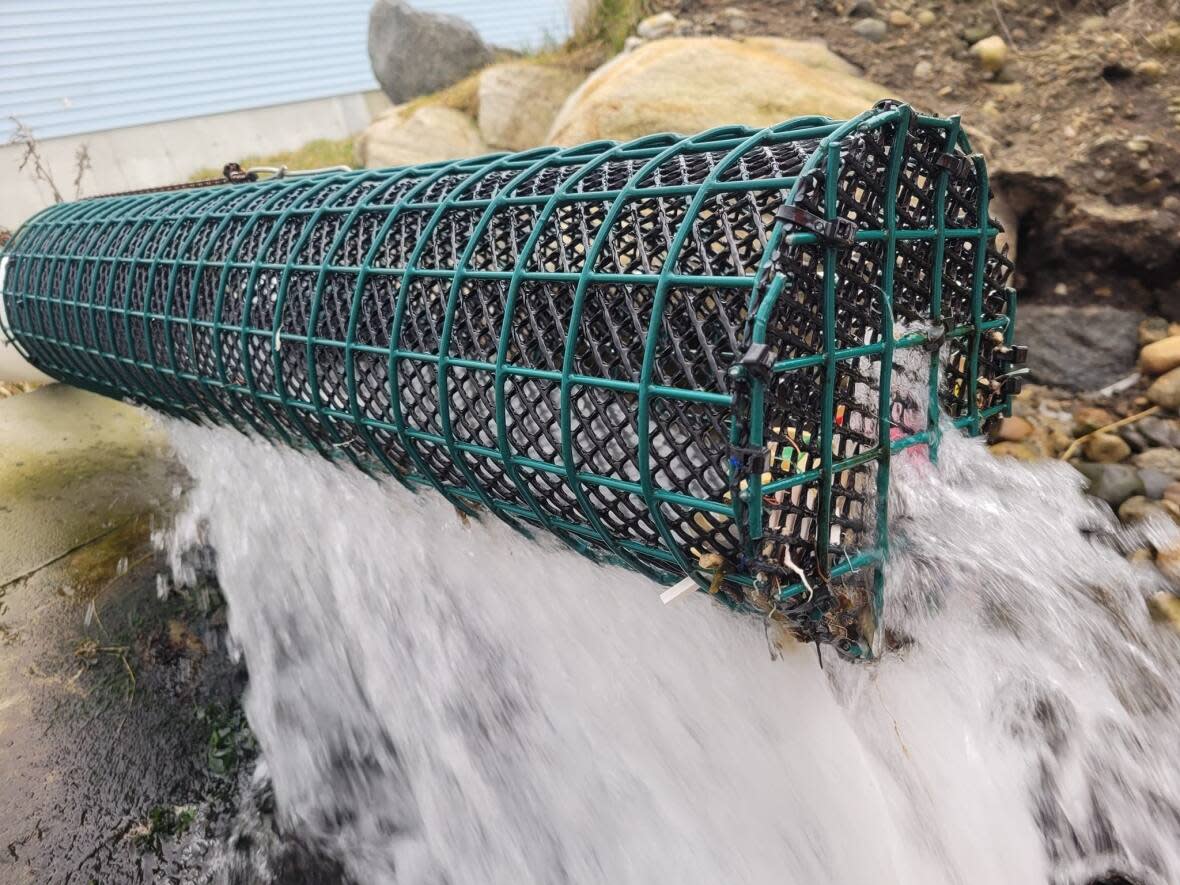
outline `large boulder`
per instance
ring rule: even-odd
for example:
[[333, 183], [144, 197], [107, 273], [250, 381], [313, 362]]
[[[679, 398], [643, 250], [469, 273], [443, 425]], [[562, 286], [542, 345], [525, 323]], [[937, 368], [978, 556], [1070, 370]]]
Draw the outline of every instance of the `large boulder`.
[[478, 84], [478, 124], [484, 139], [491, 145], [513, 150], [522, 150], [544, 144], [547, 133], [562, 104], [584, 78], [584, 74], [563, 67], [524, 61], [513, 61], [490, 66], [480, 73]]
[[378, 118], [360, 136], [357, 143], [358, 157], [367, 168], [380, 168], [470, 157], [488, 153], [488, 149], [473, 119], [460, 111], [440, 105], [397, 106]]
[[1102, 388], [1134, 373], [1138, 349], [1137, 325], [1144, 319], [1143, 313], [1100, 305], [1059, 305], [1032, 303], [1019, 305], [1017, 316], [1016, 341], [1029, 347], [1029, 364], [1031, 379], [1036, 383], [1073, 390], [1092, 391]]
[[820, 114], [842, 119], [865, 111], [890, 91], [859, 76], [855, 68], [819, 43], [768, 37], [740, 40], [717, 37], [666, 38], [647, 43], [602, 65], [570, 96], [558, 114], [545, 142], [566, 146], [603, 138], [626, 140], [656, 132], [695, 133], [722, 124], [771, 125], [796, 116]]
[[383, 91], [395, 103], [402, 103], [418, 96], [435, 92], [458, 81], [468, 74], [488, 64], [492, 59], [492, 52], [469, 23], [456, 16], [420, 11], [403, 0], [376, 0], [370, 12], [368, 36], [368, 50], [372, 69]]

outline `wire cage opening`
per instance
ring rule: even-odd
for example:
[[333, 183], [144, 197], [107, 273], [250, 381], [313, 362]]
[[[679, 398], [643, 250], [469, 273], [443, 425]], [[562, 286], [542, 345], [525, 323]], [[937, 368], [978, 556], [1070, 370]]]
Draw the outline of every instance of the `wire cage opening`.
[[[971, 150], [957, 120], [922, 116], [903, 104], [887, 101], [846, 123], [810, 116], [760, 130], [728, 126], [686, 138], [668, 134], [393, 169], [333, 173], [91, 199], [50, 207], [23, 226], [4, 250], [5, 332], [35, 366], [62, 380], [196, 421], [226, 424], [439, 491], [465, 511], [485, 509], [523, 529], [544, 528], [588, 555], [629, 566], [667, 584], [687, 577], [731, 602], [782, 621], [801, 639], [829, 642], [853, 658], [871, 654], [873, 614], [880, 612], [890, 455], [915, 444], [937, 451], [939, 416], [974, 434], [1006, 410], [1019, 381], [1009, 261], [995, 246], [985, 165]], [[895, 383], [903, 362], [922, 384]]]

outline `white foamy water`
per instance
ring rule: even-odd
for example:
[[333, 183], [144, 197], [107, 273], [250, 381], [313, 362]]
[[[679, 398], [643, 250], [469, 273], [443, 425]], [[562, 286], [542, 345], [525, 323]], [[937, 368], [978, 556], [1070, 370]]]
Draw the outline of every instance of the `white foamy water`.
[[1155, 884], [1180, 882], [1180, 777], [1170, 763], [1179, 734], [1180, 641], [1149, 622], [1143, 598], [1155, 588], [1150, 570], [1130, 565], [1110, 549], [1113, 522], [1081, 496], [1071, 468], [995, 462], [978, 443], [947, 438], [938, 470], [913, 457], [897, 457], [887, 625], [905, 644], [875, 665], [845, 665], [828, 652], [821, 671], [813, 648], [795, 648], [773, 661], [761, 623], [692, 593], [665, 607], [654, 584], [626, 571], [599, 567], [543, 538], [532, 542], [492, 519], [463, 524], [446, 502], [225, 431], [171, 425], [172, 440], [196, 482], [171, 542], [174, 559], [201, 538], [214, 546], [233, 637], [251, 673], [246, 705], [285, 825], [340, 857], [359, 883], [644, 883], [1082, 883], [1113, 868]]

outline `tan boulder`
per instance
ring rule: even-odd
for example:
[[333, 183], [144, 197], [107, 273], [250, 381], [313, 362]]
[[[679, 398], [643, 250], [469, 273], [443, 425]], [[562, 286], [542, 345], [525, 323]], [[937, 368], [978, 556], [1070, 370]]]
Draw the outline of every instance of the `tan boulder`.
[[582, 73], [562, 67], [523, 61], [515, 61], [490, 66], [480, 73], [478, 83], [478, 125], [483, 138], [491, 146], [513, 150], [522, 150], [543, 145], [550, 127], [563, 103], [585, 77]]
[[1152, 375], [1160, 375], [1180, 366], [1180, 336], [1169, 336], [1148, 344], [1141, 349], [1140, 356], [1140, 367], [1144, 373]]
[[376, 119], [358, 138], [357, 153], [362, 163], [370, 169], [463, 158], [487, 153], [489, 149], [474, 121], [461, 111], [439, 105], [402, 105], [393, 108]]
[[556, 117], [546, 142], [566, 146], [599, 139], [627, 140], [657, 132], [695, 133], [723, 124], [743, 124], [756, 127], [769, 126], [800, 115], [823, 114], [840, 120], [861, 113], [889, 94], [888, 89], [858, 77], [853, 67], [819, 43], [767, 37], [745, 40], [716, 37], [668, 38], [647, 43], [599, 68], [570, 96]]
[[1035, 427], [1028, 419], [1019, 416], [1003, 417], [994, 434], [996, 441], [1020, 442], [1033, 435]]

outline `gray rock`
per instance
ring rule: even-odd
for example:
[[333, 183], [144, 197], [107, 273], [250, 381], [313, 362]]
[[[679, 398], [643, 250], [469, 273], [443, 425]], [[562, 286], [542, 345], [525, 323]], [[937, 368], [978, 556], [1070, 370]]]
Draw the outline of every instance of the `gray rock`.
[[1145, 315], [1139, 312], [1098, 305], [1058, 305], [1030, 304], [1020, 306], [1017, 323], [1017, 340], [1028, 347], [1031, 378], [1035, 383], [1075, 390], [1097, 390], [1134, 373], [1139, 349], [1137, 327]]
[[1127, 426], [1119, 429], [1119, 434], [1128, 444], [1135, 453], [1142, 452], [1152, 446], [1145, 437], [1133, 426]]
[[368, 52], [375, 76], [386, 95], [397, 105], [418, 96], [435, 92], [458, 81], [469, 73], [486, 65], [492, 60], [492, 52], [469, 23], [456, 16], [419, 11], [403, 0], [376, 0], [370, 12], [368, 38]]
[[1144, 495], [1144, 484], [1137, 470], [1126, 464], [1103, 464], [1087, 462], [1079, 462], [1074, 465], [1089, 481], [1086, 489], [1087, 493], [1106, 502], [1116, 509], [1125, 501], [1135, 495]]
[[885, 22], [879, 19], [873, 18], [865, 18], [858, 21], [852, 26], [852, 30], [861, 37], [871, 42], [878, 42], [884, 38], [887, 32], [887, 26]]
[[1162, 448], [1153, 448], [1134, 456], [1133, 462], [1139, 469], [1150, 469], [1157, 470], [1168, 475], [1174, 480], [1180, 480], [1180, 452], [1175, 449]]
[[1149, 416], [1139, 420], [1133, 425], [1142, 436], [1154, 446], [1170, 448], [1180, 447], [1180, 431], [1174, 423], [1155, 416]]
[[1174, 482], [1173, 478], [1165, 472], [1152, 468], [1141, 468], [1139, 472], [1139, 476], [1144, 486], [1144, 493], [1147, 498], [1154, 500], [1162, 500], [1165, 489]]

